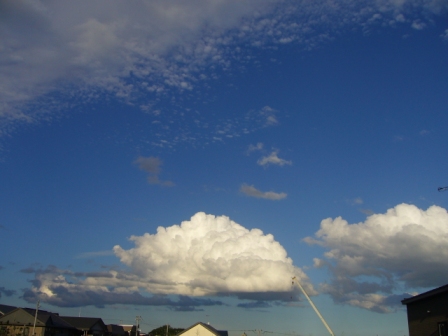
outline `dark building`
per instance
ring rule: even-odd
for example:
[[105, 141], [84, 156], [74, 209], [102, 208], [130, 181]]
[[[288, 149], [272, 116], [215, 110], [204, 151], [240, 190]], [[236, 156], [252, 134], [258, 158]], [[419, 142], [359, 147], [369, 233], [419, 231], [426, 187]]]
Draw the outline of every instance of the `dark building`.
[[407, 313], [409, 332], [409, 336], [448, 336], [448, 285], [443, 286], [413, 297], [402, 300], [402, 304], [407, 306]]
[[24, 308], [17, 308], [0, 317], [0, 335], [5, 336], [9, 335], [12, 336], [81, 336], [82, 332], [78, 330], [60, 318], [58, 314], [42, 310], [38, 310], [36, 315], [36, 309]]

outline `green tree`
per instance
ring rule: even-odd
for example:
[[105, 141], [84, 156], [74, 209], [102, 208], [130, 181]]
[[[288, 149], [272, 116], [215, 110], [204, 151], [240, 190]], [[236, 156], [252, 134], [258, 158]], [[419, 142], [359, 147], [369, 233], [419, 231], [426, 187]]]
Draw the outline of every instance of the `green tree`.
[[[152, 336], [167, 336], [167, 325], [165, 325], [160, 327], [159, 327], [149, 332], [149, 335]], [[178, 334], [184, 330], [184, 328], [172, 328], [172, 327], [168, 325], [168, 336], [174, 336]]]

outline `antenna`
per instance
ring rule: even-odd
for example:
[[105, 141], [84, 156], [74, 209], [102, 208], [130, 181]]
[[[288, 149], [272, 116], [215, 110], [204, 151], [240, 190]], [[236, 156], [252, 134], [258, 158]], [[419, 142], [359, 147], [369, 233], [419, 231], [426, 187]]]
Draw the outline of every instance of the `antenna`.
[[40, 307], [40, 300], [38, 300], [36, 306], [34, 321], [33, 327], [33, 331], [32, 335], [35, 336], [35, 330], [37, 318], [38, 310]]
[[292, 277], [292, 285], [294, 285], [294, 283], [297, 283], [302, 292], [307, 299], [314, 310], [318, 316], [321, 320], [324, 325], [327, 329], [331, 336], [335, 336], [333, 332], [325, 320], [307, 294], [296, 277], [294, 277], [296, 276]]

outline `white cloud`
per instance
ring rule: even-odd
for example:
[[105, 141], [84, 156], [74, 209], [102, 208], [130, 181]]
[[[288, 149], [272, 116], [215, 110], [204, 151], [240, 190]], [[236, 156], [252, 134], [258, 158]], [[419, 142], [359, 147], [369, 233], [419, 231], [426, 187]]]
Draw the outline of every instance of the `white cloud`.
[[263, 143], [259, 142], [255, 145], [249, 145], [247, 152], [249, 155], [252, 152], [256, 151], [260, 151], [262, 150], [264, 146]]
[[[243, 59], [241, 44], [261, 47], [286, 43], [302, 43], [306, 49], [330, 38], [332, 33], [345, 25], [364, 25], [407, 19], [418, 29], [423, 28], [430, 14], [442, 14], [447, 8], [446, 2], [428, 0], [417, 3], [413, 0], [355, 1], [348, 0], [336, 4], [331, 0], [320, 2], [284, 2], [279, 0], [259, 1], [218, 1], [208, 0], [186, 1], [177, 0], [163, 1], [136, 1], [128, 2], [103, 0], [80, 1], [4, 0], [1, 6], [0, 34], [2, 38], [0, 53], [0, 132], [8, 133], [19, 123], [52, 119], [55, 112], [64, 111], [73, 106], [60, 96], [82, 103], [94, 101], [107, 94], [126, 100], [150, 96], [153, 100], [174, 88], [180, 92], [193, 89], [197, 81], [217, 76], [202, 71], [216, 66], [227, 71], [233, 63]], [[269, 106], [260, 110], [266, 125], [274, 125], [279, 122]]]
[[309, 237], [304, 240], [311, 244], [317, 244], [328, 250], [325, 254], [325, 259], [319, 259], [314, 262], [317, 267], [327, 267], [333, 274], [332, 282], [323, 286], [323, 290], [333, 296], [335, 300], [377, 311], [386, 312], [398, 301], [393, 300], [396, 291], [422, 287], [427, 288], [437, 287], [445, 283], [448, 276], [448, 216], [446, 209], [436, 206], [431, 206], [426, 211], [409, 204], [400, 204], [383, 214], [375, 214], [368, 217], [364, 223], [350, 224], [340, 217], [333, 219], [329, 218], [322, 221], [320, 230], [316, 232], [316, 238]]
[[139, 169], [144, 171], [148, 173], [148, 177], [147, 179], [149, 184], [155, 184], [163, 186], [174, 186], [174, 183], [171, 181], [163, 181], [159, 179], [159, 175], [161, 171], [161, 168], [163, 161], [156, 157], [145, 157], [139, 156], [134, 162], [134, 164], [138, 165]]
[[354, 205], [360, 205], [364, 203], [363, 199], [361, 197], [357, 197], [353, 199], [348, 199], [346, 200], [347, 204]]
[[265, 156], [260, 159], [257, 161], [258, 165], [264, 166], [272, 164], [282, 166], [287, 165], [291, 165], [292, 163], [293, 162], [282, 159], [278, 157], [278, 151], [273, 151], [269, 156]]
[[273, 126], [278, 124], [279, 123], [277, 118], [276, 115], [276, 114], [278, 111], [274, 109], [269, 106], [264, 106], [259, 112], [260, 117], [265, 120], [265, 126]]
[[448, 41], [448, 30], [447, 28], [441, 36], [443, 40], [444, 39], [446, 41]]
[[[193, 296], [216, 295], [235, 295], [241, 298], [256, 300], [289, 300], [292, 293], [297, 291], [291, 287], [291, 276], [297, 276], [308, 292], [313, 295], [316, 293], [304, 272], [294, 265], [284, 249], [271, 234], [265, 234], [259, 229], [248, 229], [224, 216], [214, 216], [199, 212], [188, 221], [184, 221], [179, 225], [158, 228], [156, 233], [130, 237], [135, 246], [127, 250], [117, 245], [113, 248], [115, 255], [131, 270], [126, 272], [114, 270], [92, 273], [77, 273], [52, 267], [42, 270], [24, 270], [25, 273], [34, 273], [36, 278], [31, 289], [26, 290], [24, 297], [30, 301], [39, 298], [43, 301], [62, 306], [67, 306], [92, 304], [96, 298], [98, 304], [123, 303], [131, 303], [133, 297], [137, 300], [135, 304], [158, 304], [157, 295], [173, 294]], [[172, 302], [165, 298], [165, 305], [177, 306], [177, 302]], [[154, 297], [147, 297], [141, 292], [151, 293]], [[208, 302], [199, 301], [198, 306]]]
[[240, 189], [241, 192], [248, 196], [257, 198], [261, 198], [271, 200], [279, 200], [283, 199], [287, 197], [287, 194], [283, 192], [279, 193], [273, 192], [274, 191], [263, 192], [257, 189], [253, 186], [247, 185], [248, 184], [243, 184]]
[[425, 23], [420, 20], [414, 20], [412, 23], [411, 27], [417, 30], [422, 30], [426, 27], [426, 23]]

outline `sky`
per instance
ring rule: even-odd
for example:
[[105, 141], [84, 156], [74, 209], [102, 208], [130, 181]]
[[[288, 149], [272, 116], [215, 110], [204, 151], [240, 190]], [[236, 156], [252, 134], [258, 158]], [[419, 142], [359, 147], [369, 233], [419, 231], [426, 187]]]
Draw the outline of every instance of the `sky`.
[[448, 283], [448, 194], [437, 190], [447, 185], [448, 65], [448, 2], [440, 0], [299, 0], [174, 0], [132, 1], [4, 0], [0, 2], [0, 248], [0, 303], [33, 308], [39, 299], [41, 309], [66, 315], [100, 317], [107, 323], [133, 324], [137, 315], [145, 332], [166, 324], [182, 329], [201, 321], [236, 336], [241, 334], [322, 335], [329, 334], [299, 289], [299, 281], [336, 335], [408, 335], [406, 312], [401, 300]]

